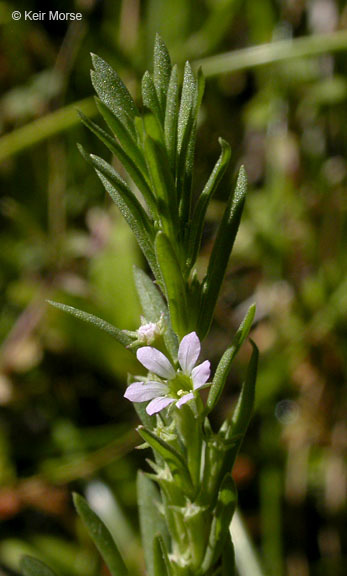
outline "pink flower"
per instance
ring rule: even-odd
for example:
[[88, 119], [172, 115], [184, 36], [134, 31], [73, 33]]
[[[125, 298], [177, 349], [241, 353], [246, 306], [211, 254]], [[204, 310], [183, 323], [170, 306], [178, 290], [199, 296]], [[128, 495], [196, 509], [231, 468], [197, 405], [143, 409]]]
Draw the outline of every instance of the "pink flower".
[[133, 402], [145, 402], [150, 401], [146, 409], [149, 415], [156, 414], [174, 402], [178, 408], [194, 398], [196, 391], [205, 387], [210, 375], [210, 362], [206, 361], [196, 366], [201, 349], [200, 341], [196, 333], [193, 332], [183, 337], [181, 341], [178, 352], [178, 361], [181, 368], [176, 371], [164, 354], [155, 348], [148, 346], [142, 347], [137, 350], [137, 358], [148, 371], [159, 378], [156, 380], [149, 380], [134, 382], [127, 388], [124, 397]]

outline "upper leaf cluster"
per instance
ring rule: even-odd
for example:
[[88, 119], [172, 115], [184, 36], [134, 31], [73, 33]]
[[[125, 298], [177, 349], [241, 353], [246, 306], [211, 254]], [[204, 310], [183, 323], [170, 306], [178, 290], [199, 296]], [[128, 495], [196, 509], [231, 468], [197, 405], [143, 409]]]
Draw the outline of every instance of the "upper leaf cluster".
[[202, 192], [194, 202], [192, 185], [198, 114], [204, 90], [204, 79], [200, 69], [195, 75], [188, 61], [185, 66], [182, 87], [180, 91], [177, 67], [171, 65], [169, 52], [158, 34], [155, 42], [153, 74], [146, 71], [141, 84], [143, 108], [140, 112], [129, 92], [116, 72], [100, 56], [92, 55], [94, 69], [91, 73], [92, 82], [97, 94], [97, 106], [111, 133], [81, 114], [82, 121], [106, 146], [118, 158], [128, 176], [130, 185], [123, 179], [113, 166], [98, 156], [80, 151], [96, 171], [105, 188], [130, 226], [168, 302], [173, 329], [180, 337], [192, 330], [197, 330], [201, 339], [207, 334], [238, 227], [246, 193], [246, 173], [241, 169], [234, 194], [230, 196], [219, 228], [206, 275], [202, 282], [197, 281], [195, 265], [200, 249], [207, 208], [218, 187], [230, 161], [230, 146], [220, 138], [221, 154]]

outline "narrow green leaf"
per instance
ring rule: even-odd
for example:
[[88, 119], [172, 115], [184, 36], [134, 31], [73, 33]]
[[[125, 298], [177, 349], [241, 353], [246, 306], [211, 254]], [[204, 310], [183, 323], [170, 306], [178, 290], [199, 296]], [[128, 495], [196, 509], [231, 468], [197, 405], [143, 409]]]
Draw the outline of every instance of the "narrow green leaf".
[[165, 115], [164, 128], [165, 142], [172, 172], [175, 173], [176, 167], [176, 157], [177, 135], [178, 113], [178, 79], [177, 66], [175, 65], [172, 69], [168, 88]]
[[185, 65], [183, 82], [181, 98], [178, 121], [178, 144], [177, 142], [178, 153], [182, 152], [181, 151], [182, 145], [187, 124], [194, 104], [194, 100], [196, 92], [196, 82], [190, 63], [187, 61]]
[[170, 314], [173, 329], [178, 335], [180, 339], [189, 332], [189, 317], [188, 313], [184, 280], [182, 276], [180, 265], [167, 236], [163, 232], [158, 232], [155, 239], [155, 251], [158, 263], [164, 283]]
[[165, 544], [163, 538], [159, 535], [154, 538], [153, 549], [153, 562], [154, 576], [170, 576], [171, 574], [170, 564]]
[[109, 127], [118, 139], [125, 152], [134, 163], [140, 170], [146, 179], [147, 173], [147, 169], [144, 157], [141, 150], [139, 149], [138, 144], [129, 130], [117, 116], [100, 100], [96, 97], [96, 104], [99, 111]]
[[177, 138], [177, 155], [176, 178], [178, 197], [180, 204], [179, 209], [181, 223], [189, 211], [191, 200], [191, 195], [185, 185], [186, 174], [187, 154], [190, 144], [191, 138], [194, 128], [194, 109], [197, 98], [197, 83], [193, 73], [189, 61], [185, 65], [181, 98], [178, 117]]
[[152, 431], [148, 429], [143, 426], [139, 426], [137, 430], [140, 435], [151, 447], [155, 452], [167, 462], [173, 464], [178, 469], [184, 472], [189, 475], [189, 473], [185, 462], [182, 456], [173, 448], [166, 442], [160, 438]]
[[192, 224], [190, 230], [188, 250], [188, 258], [189, 262], [188, 267], [193, 266], [197, 257], [198, 253], [200, 249], [207, 208], [210, 201], [213, 197], [224, 175], [229, 163], [231, 154], [230, 146], [226, 141], [219, 137], [219, 141], [221, 148], [221, 154], [200, 196], [196, 205], [192, 219]]
[[164, 341], [174, 361], [177, 357], [178, 345], [177, 338], [172, 329], [170, 318], [167, 306], [161, 294], [149, 276], [142, 270], [134, 266], [134, 277], [135, 283], [145, 318], [151, 322], [157, 322], [163, 314], [166, 325], [166, 330], [164, 336]]
[[223, 481], [218, 494], [217, 503], [213, 515], [213, 519], [207, 547], [201, 570], [203, 574], [207, 573], [219, 558], [223, 550], [225, 542], [229, 534], [229, 527], [231, 519], [236, 507], [237, 499], [237, 493], [235, 484], [230, 474], [227, 474]]
[[[185, 196], [187, 194], [191, 195], [195, 150], [198, 116], [205, 87], [205, 80], [200, 67], [197, 73], [197, 77], [195, 91], [193, 95], [192, 118], [192, 127], [189, 133], [188, 131], [189, 136], [186, 147], [186, 152], [184, 152], [184, 146], [182, 146], [181, 154], [185, 159], [185, 171], [183, 191]], [[188, 201], [187, 203], [187, 208], [185, 213], [183, 208], [182, 212], [187, 218], [191, 215], [188, 209]]]
[[131, 337], [127, 335], [121, 330], [100, 318], [92, 314], [83, 311], [68, 305], [63, 304], [55, 301], [47, 300], [47, 303], [60, 310], [73, 316], [78, 319], [93, 325], [97, 328], [102, 330], [111, 336], [121, 344], [126, 347], [133, 341]]
[[177, 211], [176, 192], [172, 174], [170, 168], [168, 158], [164, 147], [157, 141], [146, 135], [144, 144], [145, 156], [152, 185], [156, 195], [159, 214], [162, 220], [163, 227], [168, 233], [175, 224]]
[[156, 416], [150, 416], [146, 411], [146, 403], [134, 403], [134, 407], [139, 418], [142, 424], [147, 428], [151, 430], [153, 430], [156, 425]]
[[251, 343], [253, 347], [253, 352], [249, 364], [245, 381], [242, 387], [238, 402], [235, 409], [232, 420], [232, 425], [230, 431], [230, 435], [240, 434], [245, 435], [251, 418], [254, 404], [255, 392], [255, 388], [257, 372], [259, 352], [257, 347], [251, 339]]
[[153, 242], [151, 236], [151, 226], [147, 215], [139, 202], [124, 181], [111, 166], [102, 159], [93, 155], [87, 155], [80, 146], [82, 153], [94, 168], [103, 185], [110, 196], [119, 209], [128, 224], [134, 233], [139, 245], [145, 256], [155, 275], [159, 273], [153, 247]]
[[56, 576], [56, 574], [41, 561], [33, 557], [29, 556], [23, 556], [20, 567], [23, 576]]
[[75, 493], [73, 496], [74, 504], [78, 513], [86, 527], [90, 536], [95, 544], [108, 567], [112, 576], [127, 576], [128, 572], [120, 553], [109, 531], [101, 520], [93, 510], [92, 511], [85, 499], [80, 495]]
[[154, 197], [147, 181], [139, 169], [129, 156], [124, 151], [115, 138], [106, 132], [95, 123], [79, 112], [82, 121], [86, 127], [92, 131], [107, 147], [120, 161], [123, 165], [128, 174], [142, 194], [152, 215], [156, 214], [157, 209]]
[[122, 199], [123, 203], [133, 216], [136, 216], [139, 225], [142, 229], [144, 234], [147, 234], [150, 238], [152, 231], [152, 225], [148, 216], [140, 203], [127, 184], [113, 167], [103, 159], [93, 154], [88, 155], [79, 144], [79, 149], [86, 160], [95, 170], [103, 175], [112, 185], [118, 194], [117, 196], [111, 195], [112, 199], [120, 209], [123, 212], [124, 207], [119, 204], [119, 195]]
[[93, 53], [92, 56], [92, 60], [95, 71], [91, 71], [91, 77], [94, 88], [101, 100], [117, 115], [123, 116], [123, 118], [127, 123], [127, 119], [126, 115], [132, 119], [137, 115], [139, 115], [136, 105], [128, 90], [115, 70], [101, 58]]
[[201, 312], [198, 325], [200, 338], [204, 338], [208, 331], [213, 318], [213, 314], [230, 256], [238, 229], [246, 196], [247, 186], [247, 180], [245, 170], [241, 166], [237, 182], [235, 192], [231, 197], [226, 207], [222, 221], [219, 228], [210, 259], [206, 277], [203, 282], [202, 291], [202, 303]]
[[234, 337], [231, 345], [224, 353], [217, 367], [209, 393], [206, 406], [207, 413], [213, 410], [219, 400], [222, 393], [233, 361], [243, 343], [248, 336], [254, 318], [256, 307], [254, 303], [248, 310]]
[[237, 576], [236, 572], [235, 561], [235, 555], [234, 546], [231, 538], [230, 531], [226, 538], [223, 550], [222, 559], [222, 572], [221, 576]]
[[154, 64], [153, 75], [154, 83], [160, 106], [163, 113], [165, 112], [166, 97], [167, 95], [171, 71], [171, 62], [169, 53], [165, 44], [159, 34], [156, 33], [154, 49]]
[[162, 126], [164, 121], [164, 114], [160, 105], [157, 93], [154, 84], [152, 77], [148, 71], [146, 71], [143, 76], [141, 85], [142, 97], [143, 103], [146, 108], [151, 111], [157, 120], [160, 126]]
[[222, 426], [221, 431], [224, 436], [224, 442], [227, 443], [234, 438], [238, 438], [236, 444], [226, 453], [223, 465], [224, 472], [230, 471], [233, 466], [245, 435], [249, 424], [253, 409], [254, 403], [256, 378], [258, 361], [258, 349], [251, 339], [253, 350], [247, 372], [245, 381], [243, 384], [239, 398], [231, 421], [225, 421]]
[[158, 322], [162, 314], [166, 317], [168, 316], [168, 310], [164, 300], [158, 289], [154, 284], [150, 277], [141, 269], [135, 266], [133, 270], [135, 283], [145, 318], [151, 322]]
[[[186, 227], [186, 222], [189, 221], [191, 215], [192, 193], [192, 184], [197, 124], [198, 114], [204, 90], [205, 83], [201, 69], [199, 69], [197, 79], [191, 87], [191, 105], [189, 115], [187, 116], [186, 125], [183, 133], [182, 144], [179, 153], [177, 172], [177, 184], [180, 201], [179, 212], [181, 224], [184, 228], [183, 231], [186, 239], [189, 233]], [[184, 84], [183, 84], [182, 97], [183, 101]]]
[[169, 537], [167, 527], [164, 519], [159, 509], [161, 505], [161, 501], [159, 493], [154, 483], [143, 473], [139, 472], [137, 478], [138, 508], [139, 508], [140, 526], [147, 570], [149, 576], [156, 576], [154, 569], [154, 541], [157, 535], [161, 535], [167, 547], [169, 546]]

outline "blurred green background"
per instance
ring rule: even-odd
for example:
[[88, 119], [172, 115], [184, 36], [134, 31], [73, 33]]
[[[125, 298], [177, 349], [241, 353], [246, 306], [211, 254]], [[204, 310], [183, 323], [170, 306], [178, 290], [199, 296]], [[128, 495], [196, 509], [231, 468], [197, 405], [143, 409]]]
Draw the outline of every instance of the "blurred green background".
[[[343, 555], [343, 524], [346, 516], [345, 419], [346, 412], [345, 377], [347, 297], [346, 259], [347, 115], [347, 8], [341, 0], [118, 0], [63, 0], [50, 3], [50, 10], [83, 12], [81, 22], [12, 21], [12, 10], [48, 11], [46, 1], [0, 2], [0, 129], [4, 135], [0, 140], [0, 306], [0, 575], [17, 575], [21, 553], [30, 553], [45, 560], [62, 576], [108, 575], [74, 512], [70, 495], [72, 490], [82, 491], [107, 523], [136, 575], [145, 574], [138, 535], [134, 479], [138, 466], [146, 467], [144, 452], [132, 450], [138, 441], [134, 428], [136, 420], [132, 407], [122, 396], [128, 373], [139, 369], [132, 355], [98, 331], [46, 306], [47, 297], [91, 311], [122, 328], [136, 329], [141, 316], [132, 280], [132, 264], [146, 266], [132, 236], [93, 173], [76, 150], [76, 142], [106, 158], [108, 152], [79, 124], [76, 107], [96, 117], [89, 75], [91, 52], [96, 52], [117, 69], [135, 97], [139, 98], [139, 79], [151, 62], [154, 33], [160, 32], [182, 70], [184, 59], [201, 60], [208, 77], [200, 121], [194, 187], [199, 193], [219, 153], [217, 139], [220, 135], [232, 144], [233, 167], [209, 213], [201, 262], [203, 269], [226, 198], [240, 163], [246, 164], [250, 184], [249, 197], [210, 336], [205, 343], [205, 354], [215, 366], [250, 302], [257, 302], [257, 321], [252, 335], [261, 350], [256, 413], [235, 469], [241, 510], [265, 574], [272, 576], [343, 576], [347, 560]], [[230, 412], [239, 389], [250, 352], [245, 346], [235, 364], [221, 411]], [[256, 65], [262, 52], [248, 52], [247, 47], [277, 42], [268, 48], [266, 65]], [[210, 56], [237, 50], [223, 61], [223, 74]], [[304, 43], [290, 45], [296, 37], [305, 37]]]

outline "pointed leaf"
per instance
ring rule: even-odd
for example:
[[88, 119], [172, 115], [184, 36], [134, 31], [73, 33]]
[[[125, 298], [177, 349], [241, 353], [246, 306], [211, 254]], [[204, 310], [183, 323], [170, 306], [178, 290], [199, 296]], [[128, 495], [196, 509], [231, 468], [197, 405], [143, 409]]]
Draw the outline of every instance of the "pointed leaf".
[[170, 79], [171, 69], [171, 65], [170, 56], [166, 46], [159, 34], [156, 33], [154, 51], [154, 64], [153, 75], [154, 83], [158, 98], [161, 109], [164, 113], [165, 109], [166, 99]]
[[[205, 83], [201, 69], [198, 69], [198, 75], [192, 95], [192, 102], [190, 114], [187, 122], [182, 141], [182, 145], [179, 154], [177, 173], [177, 182], [178, 192], [180, 199], [179, 211], [181, 224], [186, 229], [186, 222], [190, 221], [191, 213], [192, 183], [197, 125], [198, 114], [204, 90]], [[188, 237], [188, 230], [185, 230], [185, 236]]]
[[107, 147], [119, 160], [122, 164], [130, 177], [136, 185], [142, 194], [152, 215], [156, 213], [156, 206], [154, 197], [148, 183], [145, 178], [131, 158], [125, 153], [123, 149], [118, 143], [115, 138], [106, 132], [95, 123], [80, 112], [79, 112], [81, 119], [85, 126], [93, 132]]
[[201, 339], [205, 337], [209, 329], [212, 320], [215, 307], [220, 290], [238, 229], [245, 200], [247, 185], [246, 173], [243, 167], [241, 167], [237, 181], [235, 192], [227, 204], [222, 221], [219, 227], [217, 235], [212, 252], [206, 276], [203, 283], [202, 292], [202, 304], [201, 313], [199, 321], [199, 333]]
[[168, 88], [165, 115], [164, 128], [165, 142], [172, 172], [175, 173], [176, 163], [177, 130], [178, 118], [178, 79], [177, 66], [175, 65], [172, 69]]
[[219, 491], [216, 506], [213, 515], [213, 519], [210, 532], [209, 539], [204, 559], [201, 568], [201, 572], [205, 574], [211, 569], [222, 553], [226, 539], [229, 535], [229, 526], [236, 507], [237, 499], [237, 493], [235, 484], [230, 474], [227, 474], [223, 481]]
[[185, 65], [180, 107], [179, 111], [178, 124], [178, 153], [182, 152], [181, 151], [182, 145], [187, 124], [194, 104], [194, 100], [196, 93], [196, 82], [190, 63], [187, 61]]
[[92, 53], [92, 60], [95, 71], [91, 71], [91, 77], [94, 88], [101, 100], [117, 115], [121, 115], [127, 123], [127, 117], [132, 119], [139, 114], [133, 99], [128, 90], [120, 78], [116, 71], [113, 70], [110, 65], [106, 63], [103, 59]]
[[168, 311], [164, 299], [158, 289], [154, 284], [150, 277], [141, 269], [135, 266], [134, 267], [133, 271], [134, 275], [134, 279], [144, 315], [147, 320], [151, 322], [158, 322], [162, 314], [167, 317], [168, 315]]
[[[137, 402], [133, 404], [137, 414], [142, 424], [147, 428], [151, 430], [156, 426], [156, 416], [150, 416], [146, 411], [146, 403], [141, 403]], [[146, 443], [145, 447], [148, 448], [148, 446]], [[139, 449], [139, 446], [136, 448]]]
[[192, 224], [190, 231], [188, 251], [189, 255], [189, 267], [193, 266], [197, 257], [198, 253], [200, 249], [207, 208], [210, 201], [213, 197], [228, 166], [231, 154], [230, 149], [230, 145], [220, 137], [219, 141], [221, 148], [221, 154], [200, 196], [195, 208], [192, 220]]
[[185, 462], [182, 456], [173, 448], [166, 442], [160, 438], [152, 431], [148, 429], [143, 426], [139, 426], [137, 430], [140, 435], [158, 455], [166, 461], [166, 462], [174, 464], [176, 468], [188, 474], [188, 470]]
[[96, 97], [96, 104], [99, 111], [109, 127], [118, 139], [125, 152], [134, 163], [140, 170], [144, 176], [148, 178], [146, 164], [141, 150], [139, 149], [138, 144], [129, 130], [117, 116], [100, 100]]
[[158, 232], [155, 241], [155, 251], [162, 277], [164, 281], [166, 297], [167, 297], [170, 314], [173, 329], [178, 335], [181, 338], [189, 332], [189, 318], [187, 310], [187, 305], [185, 289], [185, 284], [182, 275], [179, 263], [168, 238], [164, 233]]
[[158, 269], [153, 248], [153, 242], [151, 236], [151, 226], [147, 215], [141, 205], [122, 178], [118, 175], [114, 168], [102, 159], [96, 156], [86, 154], [83, 149], [79, 147], [86, 160], [93, 166], [105, 189], [119, 209], [124, 218], [134, 233], [137, 241], [154, 273], [158, 275]]
[[75, 493], [73, 496], [74, 504], [78, 513], [87, 529], [89, 534], [104, 560], [109, 569], [112, 576], [128, 576], [128, 572], [120, 553], [109, 531], [101, 520], [93, 510], [89, 506], [86, 500], [80, 495]]
[[145, 156], [153, 190], [155, 190], [157, 201], [159, 214], [162, 220], [162, 224], [165, 231], [170, 232], [175, 225], [177, 210], [176, 192], [172, 174], [170, 168], [166, 151], [161, 144], [150, 137], [146, 135], [144, 144]]
[[157, 120], [160, 126], [162, 126], [164, 119], [164, 115], [158, 99], [158, 96], [154, 84], [153, 80], [149, 72], [147, 70], [143, 76], [141, 85], [142, 97], [143, 103], [146, 108], [151, 111]]
[[145, 318], [151, 322], [158, 322], [161, 316], [164, 315], [166, 326], [164, 337], [165, 343], [174, 361], [177, 357], [178, 345], [177, 338], [172, 329], [170, 318], [167, 306], [161, 294], [149, 276], [142, 270], [134, 266], [134, 277], [135, 283]]
[[239, 327], [234, 337], [231, 345], [224, 353], [217, 367], [210, 390], [206, 406], [208, 412], [210, 412], [217, 404], [223, 391], [233, 361], [240, 348], [247, 337], [251, 328], [255, 313], [256, 308], [255, 304], [250, 306], [245, 317]]
[[245, 381], [242, 386], [241, 392], [231, 422], [228, 420], [223, 423], [220, 432], [224, 437], [224, 441], [227, 445], [231, 439], [237, 438], [237, 441], [226, 454], [223, 464], [223, 469], [225, 473], [232, 469], [241, 446], [249, 424], [253, 409], [255, 393], [255, 388], [258, 360], [258, 349], [252, 340], [250, 340], [253, 347], [253, 351], [248, 368]]
[[237, 576], [235, 564], [235, 555], [234, 546], [231, 538], [230, 531], [226, 538], [223, 550], [222, 559], [222, 572], [221, 576]]
[[171, 574], [170, 564], [165, 544], [163, 538], [159, 535], [154, 538], [153, 549], [154, 547], [153, 554], [153, 562], [154, 576], [170, 576]]
[[253, 351], [248, 368], [246, 378], [241, 390], [240, 396], [233, 415], [232, 422], [231, 433], [232, 435], [239, 434], [245, 435], [251, 418], [254, 404], [255, 392], [255, 388], [257, 372], [259, 352], [257, 347], [251, 339], [250, 341], [253, 347]]
[[154, 541], [156, 536], [161, 535], [166, 545], [169, 546], [169, 537], [165, 521], [159, 510], [161, 503], [160, 495], [154, 483], [140, 471], [137, 477], [137, 484], [138, 502], [140, 521], [140, 527], [145, 557], [146, 565], [149, 576], [156, 576], [154, 570]]
[[55, 572], [54, 572], [41, 561], [33, 557], [29, 556], [24, 556], [21, 561], [21, 571], [23, 576], [56, 576]]
[[111, 336], [124, 346], [127, 347], [133, 340], [130, 336], [126, 335], [123, 331], [117, 328], [111, 324], [96, 316], [78, 309], [71, 306], [60, 303], [55, 301], [47, 300], [47, 303], [58, 309], [75, 317], [78, 319], [93, 325], [97, 328], [102, 330]]

